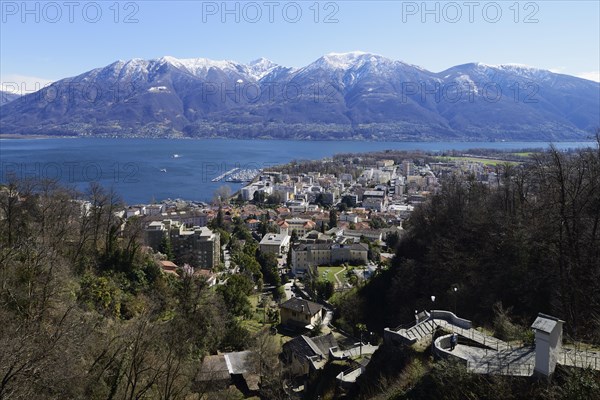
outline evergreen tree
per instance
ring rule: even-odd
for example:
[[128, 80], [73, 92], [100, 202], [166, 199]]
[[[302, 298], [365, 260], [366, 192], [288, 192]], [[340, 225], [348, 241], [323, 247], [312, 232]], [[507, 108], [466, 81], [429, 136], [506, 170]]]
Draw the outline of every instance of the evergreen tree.
[[291, 268], [292, 266], [292, 246], [291, 244], [288, 253], [287, 251], [286, 259], [286, 263], [288, 268]]
[[338, 218], [337, 217], [337, 213], [335, 209], [333, 208], [332, 208], [329, 213], [329, 228], [331, 229], [337, 227]]
[[223, 228], [224, 224], [222, 207], [220, 205], [218, 211], [216, 218], [216, 227], [219, 228]]
[[292, 230], [290, 240], [290, 244], [293, 245], [298, 239], [298, 234], [296, 230]]
[[258, 229], [258, 233], [262, 236], [266, 235], [266, 234], [268, 231], [268, 223], [267, 216], [266, 214], [262, 214], [260, 217], [260, 221]]
[[165, 254], [168, 260], [173, 260], [174, 256], [172, 246], [169, 235], [167, 234], [165, 235], [164, 235], [162, 239], [159, 247], [159, 251], [160, 253]]

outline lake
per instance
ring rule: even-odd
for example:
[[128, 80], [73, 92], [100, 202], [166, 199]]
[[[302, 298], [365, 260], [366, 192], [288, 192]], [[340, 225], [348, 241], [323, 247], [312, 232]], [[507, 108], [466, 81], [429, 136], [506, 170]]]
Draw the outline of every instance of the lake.
[[[425, 151], [464, 150], [476, 148], [515, 150], [527, 148], [546, 148], [548, 144], [541, 142], [370, 142], [348, 141], [303, 141], [204, 139], [199, 140], [58, 138], [54, 139], [0, 139], [0, 181], [5, 182], [10, 173], [21, 177], [38, 177], [55, 179], [84, 191], [91, 181], [97, 181], [106, 187], [113, 187], [128, 204], [143, 203], [170, 198], [178, 198], [201, 201], [211, 201], [213, 192], [219, 187], [226, 184], [234, 191], [240, 189], [240, 184], [210, 181], [214, 178], [233, 168], [258, 169], [295, 160], [319, 159], [341, 153], [355, 153], [386, 150], [421, 150]], [[557, 142], [556, 146], [561, 149], [593, 146], [595, 142]]]

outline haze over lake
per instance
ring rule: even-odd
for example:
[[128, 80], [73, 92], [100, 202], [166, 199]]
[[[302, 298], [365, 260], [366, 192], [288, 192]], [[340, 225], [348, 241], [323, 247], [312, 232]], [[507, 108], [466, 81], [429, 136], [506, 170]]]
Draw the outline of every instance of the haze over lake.
[[[91, 181], [97, 181], [106, 187], [113, 187], [128, 204], [142, 203], [169, 198], [181, 198], [189, 200], [209, 201], [215, 189], [226, 184], [232, 188], [232, 192], [240, 188], [240, 184], [210, 181], [214, 178], [233, 168], [252, 169], [265, 168], [295, 160], [315, 160], [341, 153], [357, 153], [386, 150], [420, 150], [434, 152], [448, 150], [463, 150], [481, 148], [512, 150], [547, 147], [548, 143], [538, 142], [375, 142], [353, 141], [298, 141], [209, 139], [187, 140], [127, 139], [59, 139], [0, 139], [0, 181], [5, 182], [8, 175], [15, 173], [18, 177], [37, 177], [57, 179], [64, 183], [85, 191]], [[592, 146], [595, 142], [557, 142], [558, 149], [565, 149]]]

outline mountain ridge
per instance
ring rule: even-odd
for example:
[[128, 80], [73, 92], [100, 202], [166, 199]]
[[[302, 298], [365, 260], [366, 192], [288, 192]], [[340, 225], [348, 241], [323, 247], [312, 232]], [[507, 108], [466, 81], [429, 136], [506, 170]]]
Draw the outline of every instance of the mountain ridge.
[[37, 134], [87, 136], [213, 137], [311, 139], [425, 140], [433, 139], [468, 140], [566, 140], [587, 138], [600, 124], [600, 84], [580, 78], [516, 64], [489, 65], [475, 62], [458, 65], [437, 73], [369, 52], [327, 53], [305, 67], [295, 68], [283, 66], [262, 57], [246, 64], [226, 60], [212, 60], [204, 58], [180, 59], [168, 56], [149, 60], [140, 59], [122, 60], [56, 82], [38, 92], [29, 94], [4, 105], [0, 117], [0, 134]]

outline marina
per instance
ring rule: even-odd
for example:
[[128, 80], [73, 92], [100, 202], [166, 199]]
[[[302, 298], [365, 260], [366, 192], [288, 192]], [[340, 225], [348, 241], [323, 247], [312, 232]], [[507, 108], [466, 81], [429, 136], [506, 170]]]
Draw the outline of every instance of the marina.
[[212, 179], [211, 182], [217, 182], [224, 181], [232, 183], [238, 183], [249, 182], [253, 180], [261, 171], [260, 169], [244, 169], [237, 167], [232, 169]]
[[211, 182], [219, 182], [223, 180], [228, 176], [236, 172], [240, 168], [236, 167], [212, 179]]
[[225, 178], [226, 182], [238, 183], [251, 182], [259, 173], [260, 175], [261, 170], [257, 169], [240, 169], [229, 175]]

